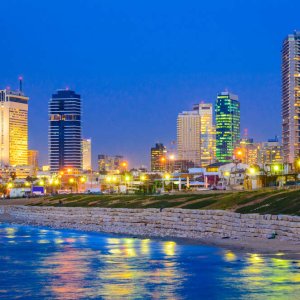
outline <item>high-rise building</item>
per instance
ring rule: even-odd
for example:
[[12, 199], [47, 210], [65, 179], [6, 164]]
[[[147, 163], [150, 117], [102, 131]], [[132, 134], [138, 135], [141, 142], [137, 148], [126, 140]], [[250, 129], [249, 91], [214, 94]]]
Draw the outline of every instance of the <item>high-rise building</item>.
[[49, 160], [51, 172], [57, 172], [66, 168], [71, 168], [77, 170], [82, 170], [82, 149], [81, 108], [81, 97], [73, 91], [67, 89], [65, 90], [59, 90], [54, 94], [52, 96], [49, 103]]
[[201, 166], [201, 138], [200, 140], [201, 132], [201, 117], [198, 110], [194, 110], [192, 111], [184, 111], [178, 115], [177, 122], [177, 142], [178, 160], [186, 160], [191, 161], [197, 166]]
[[166, 153], [167, 155], [167, 150], [165, 146], [161, 143], [157, 143], [154, 145], [156, 146], [151, 148], [151, 171], [154, 172], [165, 172], [167, 167], [167, 158]]
[[112, 155], [100, 154], [98, 156], [98, 166], [99, 172], [104, 173], [118, 173], [121, 171], [126, 171], [128, 165], [123, 156], [119, 155], [111, 156]]
[[194, 110], [198, 111], [201, 119], [200, 132], [201, 154], [200, 152], [201, 162], [201, 167], [204, 167], [214, 162], [215, 154], [215, 127], [213, 124], [213, 105], [209, 103], [202, 103], [194, 105]]
[[221, 92], [217, 97], [216, 105], [215, 109], [216, 119], [216, 157], [219, 162], [229, 162], [233, 159], [234, 149], [238, 146], [240, 138], [240, 104], [237, 96], [232, 94], [228, 92]]
[[21, 81], [20, 84], [20, 91], [13, 91], [9, 89], [0, 90], [0, 164], [3, 166], [20, 166], [28, 164], [28, 102], [29, 98], [25, 96], [22, 90]]
[[86, 138], [82, 139], [82, 167], [84, 171], [88, 171], [92, 169], [92, 163], [91, 146], [91, 139], [84, 139]]
[[283, 42], [282, 51], [282, 134], [283, 154], [284, 162], [289, 163], [294, 163], [296, 159], [300, 157], [300, 32], [295, 32], [289, 35]]
[[38, 160], [39, 152], [36, 150], [28, 150], [28, 165], [32, 167], [34, 171], [38, 170], [39, 166]]

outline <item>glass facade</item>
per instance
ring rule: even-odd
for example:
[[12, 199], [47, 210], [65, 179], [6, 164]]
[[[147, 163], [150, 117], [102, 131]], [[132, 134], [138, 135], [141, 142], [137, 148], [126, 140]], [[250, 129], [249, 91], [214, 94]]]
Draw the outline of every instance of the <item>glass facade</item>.
[[231, 94], [227, 92], [223, 92], [218, 95], [216, 104], [215, 108], [216, 120], [216, 157], [219, 162], [232, 162], [235, 147], [238, 146], [240, 138], [240, 104], [236, 95]]
[[78, 170], [82, 170], [82, 140], [81, 117], [81, 96], [70, 90], [58, 90], [57, 93], [53, 94], [49, 104], [49, 161], [51, 172], [57, 172], [66, 168], [72, 168]]

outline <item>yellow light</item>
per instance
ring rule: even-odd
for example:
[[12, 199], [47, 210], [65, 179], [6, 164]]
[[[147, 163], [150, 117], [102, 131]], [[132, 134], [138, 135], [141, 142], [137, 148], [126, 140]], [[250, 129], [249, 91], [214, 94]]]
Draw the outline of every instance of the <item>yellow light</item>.
[[237, 155], [241, 156], [242, 155], [242, 151], [240, 149], [237, 153]]
[[60, 175], [64, 175], [64, 172], [62, 171], [60, 171]]
[[146, 180], [146, 176], [145, 175], [141, 175], [140, 178], [141, 181], [145, 181]]
[[170, 155], [169, 159], [171, 160], [175, 160], [175, 155], [171, 154], [173, 155]]
[[127, 163], [125, 162], [123, 162], [122, 165], [123, 167], [127, 167]]
[[230, 172], [229, 171], [225, 171], [224, 174], [224, 176], [230, 176]]
[[249, 173], [253, 175], [254, 173], [255, 175], [255, 169], [254, 168], [250, 168], [249, 171]]
[[165, 162], [165, 157], [161, 157], [161, 162]]
[[55, 185], [58, 185], [59, 184], [59, 180], [57, 178], [54, 182]]
[[274, 165], [274, 170], [277, 171], [279, 170], [279, 166], [278, 165]]
[[83, 183], [87, 180], [83, 177], [81, 177], [80, 180], [81, 183]]
[[50, 179], [49, 182], [50, 185], [54, 184], [53, 183], [53, 179]]
[[28, 186], [26, 187], [30, 186], [30, 183], [29, 182], [25, 182], [25, 186]]
[[8, 188], [12, 188], [13, 186], [13, 184], [12, 183], [8, 183], [7, 186]]
[[72, 171], [71, 167], [70, 169], [69, 167], [67, 170], [68, 173], [71, 173]]
[[40, 186], [43, 186], [44, 185], [44, 181], [42, 180], [40, 180], [39, 183]]
[[171, 174], [165, 174], [164, 177], [166, 180], [169, 180], [171, 176], [169, 175]]
[[117, 179], [116, 176], [113, 176], [112, 179], [112, 181], [116, 182]]
[[69, 181], [70, 184], [73, 184], [75, 180], [73, 179], [75, 178], [70, 178]]
[[300, 160], [298, 160], [297, 163], [298, 166], [300, 166]]
[[129, 176], [125, 176], [125, 181], [130, 181], [130, 177]]
[[107, 176], [106, 179], [107, 182], [110, 182], [112, 178], [109, 176]]

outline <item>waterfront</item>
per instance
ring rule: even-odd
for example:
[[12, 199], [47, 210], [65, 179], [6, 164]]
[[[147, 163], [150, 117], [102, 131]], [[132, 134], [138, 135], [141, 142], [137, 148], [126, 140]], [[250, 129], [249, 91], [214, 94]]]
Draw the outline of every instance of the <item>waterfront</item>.
[[99, 233], [88, 233], [70, 230], [54, 230], [43, 227], [20, 226], [4, 224], [0, 226], [0, 298], [11, 299], [19, 297], [31, 299], [41, 299], [45, 298], [58, 299], [118, 299], [122, 298], [135, 299], [196, 299], [200, 297], [214, 299], [267, 299], [274, 298], [283, 299], [300, 298], [300, 277], [299, 273], [300, 261], [294, 260], [285, 260], [278, 256], [266, 256], [252, 253], [242, 254], [207, 246], [180, 244], [170, 241], [128, 238], [119, 236]]

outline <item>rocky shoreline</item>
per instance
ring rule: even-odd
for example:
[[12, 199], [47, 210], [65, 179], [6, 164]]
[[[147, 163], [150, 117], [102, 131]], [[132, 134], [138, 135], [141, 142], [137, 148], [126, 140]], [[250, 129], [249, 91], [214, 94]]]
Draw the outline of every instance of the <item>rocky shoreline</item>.
[[127, 209], [97, 208], [29, 206], [11, 206], [0, 206], [0, 222], [28, 225], [46, 226], [58, 229], [72, 229], [88, 231], [114, 233], [140, 237], [148, 237], [164, 239], [172, 239], [182, 243], [211, 245], [241, 251], [255, 252], [269, 254], [285, 255], [294, 258], [300, 258], [300, 217], [250, 214], [246, 215], [220, 210], [210, 210], [164, 209]]

